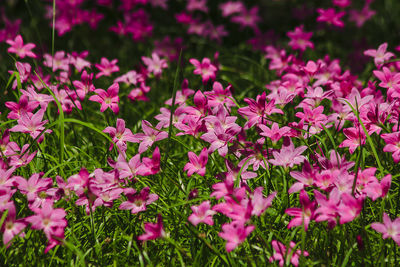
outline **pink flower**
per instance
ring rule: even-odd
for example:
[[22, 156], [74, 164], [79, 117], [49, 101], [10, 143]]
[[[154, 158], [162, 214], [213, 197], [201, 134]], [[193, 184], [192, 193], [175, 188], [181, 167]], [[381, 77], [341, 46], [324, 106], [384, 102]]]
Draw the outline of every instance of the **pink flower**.
[[93, 78], [93, 73], [90, 74], [89, 75], [85, 69], [82, 73], [81, 77], [81, 81], [76, 80], [72, 82], [76, 90], [76, 92], [81, 101], [82, 100], [85, 98], [85, 97], [87, 93], [95, 91], [95, 88], [92, 82]]
[[231, 20], [233, 22], [241, 25], [241, 28], [248, 27], [252, 28], [253, 30], [257, 32], [259, 31], [257, 25], [261, 20], [260, 16], [258, 15], [259, 7], [255, 6], [248, 10], [245, 8], [242, 9], [240, 13], [232, 17]]
[[227, 240], [226, 247], [227, 252], [229, 252], [233, 250], [246, 239], [246, 238], [255, 228], [256, 227], [252, 225], [248, 226], [245, 226], [243, 221], [234, 221], [228, 224], [223, 224], [222, 227], [223, 232], [220, 232], [218, 235], [222, 238], [226, 240]]
[[344, 8], [348, 7], [351, 4], [351, 0], [333, 0], [333, 4], [339, 7]]
[[325, 22], [329, 24], [331, 24], [338, 27], [344, 27], [344, 24], [342, 20], [341, 22], [341, 19], [346, 13], [343, 11], [336, 13], [335, 9], [334, 8], [330, 8], [326, 9], [318, 8], [317, 11], [319, 13], [319, 17], [317, 19], [318, 22]]
[[140, 143], [139, 146], [139, 153], [141, 154], [146, 151], [147, 151], [148, 148], [152, 146], [154, 142], [162, 140], [168, 137], [168, 133], [164, 131], [160, 131], [158, 128], [154, 129], [150, 122], [146, 121], [147, 120], [142, 120], [142, 129], [144, 133], [139, 133], [134, 135], [134, 142]]
[[294, 252], [292, 252], [292, 250], [296, 245], [292, 240], [290, 243], [290, 247], [288, 250], [285, 246], [285, 245], [278, 241], [274, 240], [271, 243], [275, 251], [274, 255], [273, 256], [269, 258], [269, 260], [272, 264], [273, 261], [279, 261], [279, 264], [281, 267], [288, 264], [290, 259], [290, 263], [297, 267], [299, 263], [299, 258], [303, 253], [303, 256], [307, 256], [310, 254], [306, 251], [302, 251], [298, 249]]
[[215, 211], [210, 209], [210, 201], [204, 201], [198, 206], [191, 206], [191, 208], [193, 212], [189, 217], [188, 219], [192, 224], [196, 226], [200, 223], [204, 223], [209, 225], [213, 225], [214, 223], [212, 217], [217, 212]]
[[114, 83], [106, 91], [102, 89], [97, 89], [94, 91], [98, 94], [90, 97], [89, 100], [92, 101], [100, 103], [101, 105], [100, 111], [103, 112], [108, 108], [110, 108], [114, 113], [118, 114], [119, 110], [118, 101], [119, 103], [118, 91], [119, 93], [119, 85], [118, 83]]
[[32, 111], [36, 109], [39, 105], [39, 102], [34, 100], [32, 101], [29, 100], [28, 96], [24, 95], [23, 94], [20, 98], [18, 103], [12, 102], [11, 101], [5, 102], [5, 106], [9, 109], [12, 110], [8, 113], [7, 118], [12, 119], [19, 119], [21, 118], [21, 114], [25, 113], [29, 116], [32, 116]]
[[15, 183], [20, 191], [22, 193], [26, 195], [30, 207], [39, 207], [44, 200], [46, 196], [45, 191], [51, 187], [53, 182], [51, 178], [43, 178], [39, 173], [35, 173], [27, 180], [24, 178], [19, 176], [15, 177]]
[[302, 146], [295, 148], [290, 138], [290, 143], [287, 145], [283, 145], [280, 151], [281, 152], [273, 151], [273, 153], [274, 159], [270, 159], [269, 162], [273, 164], [273, 165], [282, 166], [286, 168], [290, 167], [290, 168], [301, 163], [306, 159], [305, 157], [301, 155], [307, 148], [306, 146]]
[[270, 128], [262, 124], [259, 124], [258, 127], [263, 131], [259, 134], [266, 137], [269, 137], [273, 143], [275, 143], [280, 140], [283, 136], [285, 136], [289, 133], [291, 129], [289, 127], [285, 126], [281, 128], [279, 128], [279, 126], [275, 121]]
[[389, 60], [390, 58], [394, 56], [394, 54], [390, 52], [386, 52], [388, 45], [387, 43], [384, 43], [380, 45], [377, 50], [371, 49], [364, 51], [364, 55], [374, 57], [374, 61], [375, 65], [379, 68], [383, 65], [385, 61]]
[[112, 76], [110, 75], [114, 72], [118, 72], [120, 70], [118, 66], [116, 65], [118, 61], [119, 60], [115, 59], [110, 62], [107, 58], [103, 57], [101, 59], [101, 63], [99, 64], [95, 64], [95, 66], [100, 72], [96, 74], [96, 79], [102, 76]]
[[152, 73], [155, 75], [153, 76], [159, 77], [162, 73], [162, 69], [167, 68], [168, 66], [167, 61], [164, 59], [160, 59], [158, 55], [158, 54], [153, 52], [152, 54], [152, 58], [146, 57], [142, 57], [142, 59], [144, 63], [147, 67], [148, 72]]
[[142, 189], [140, 193], [138, 193], [133, 189], [128, 188], [130, 189], [125, 190], [125, 195], [127, 196], [128, 200], [128, 201], [123, 202], [119, 207], [119, 209], [126, 210], [131, 210], [131, 213], [134, 214], [139, 212], [144, 211], [147, 209], [147, 205], [149, 205], [158, 199], [158, 195], [156, 194], [149, 194], [150, 190], [149, 186], [144, 188]]
[[140, 154], [138, 154], [133, 157], [127, 163], [127, 161], [123, 155], [124, 154], [119, 154], [115, 167], [119, 172], [119, 178], [122, 179], [127, 177], [131, 177], [129, 178], [135, 177], [140, 174], [139, 172], [139, 168], [141, 165], [140, 158]]
[[[64, 229], [67, 225], [67, 221], [65, 218], [66, 214], [65, 210], [60, 208], [54, 209], [53, 206], [53, 202], [50, 200], [46, 200], [42, 205], [41, 209], [37, 208], [33, 210], [35, 214], [24, 219], [28, 222], [32, 225], [32, 229], [43, 230], [49, 240], [49, 244], [45, 251], [46, 254], [51, 248], [60, 243], [58, 239], [62, 239], [64, 238]], [[57, 239], [54, 238], [57, 237]]]
[[162, 238], [166, 237], [166, 234], [163, 228], [163, 222], [161, 214], [158, 214], [157, 219], [157, 223], [145, 223], [144, 225], [144, 229], [146, 232], [138, 237], [138, 240], [146, 241], [149, 240], [154, 240], [161, 237]]
[[17, 120], [18, 124], [9, 130], [12, 132], [16, 132], [29, 133], [33, 139], [37, 138], [41, 133], [42, 135], [36, 140], [40, 143], [44, 139], [44, 135], [42, 133], [44, 130], [44, 133], [51, 133], [52, 131], [48, 129], [46, 131], [44, 125], [48, 122], [47, 120], [43, 121], [42, 121], [45, 110], [44, 109], [40, 109], [40, 110], [31, 116], [30, 116], [26, 113], [21, 114], [21, 118]]
[[144, 176], [152, 175], [157, 174], [160, 170], [160, 151], [158, 147], [157, 146], [153, 152], [152, 157], [153, 158], [149, 158], [145, 157], [142, 159], [142, 163], [140, 167], [138, 167], [138, 174]]
[[256, 124], [265, 124], [263, 123], [269, 120], [265, 116], [275, 113], [283, 114], [283, 111], [275, 107], [275, 100], [272, 100], [269, 102], [266, 101], [266, 94], [264, 91], [262, 94], [257, 96], [256, 100], [249, 98], [245, 98], [244, 101], [249, 105], [238, 109], [239, 114], [248, 118], [248, 122], [246, 123], [244, 128], [246, 129], [250, 128]]
[[206, 166], [208, 159], [208, 152], [207, 148], [203, 148], [199, 155], [199, 156], [190, 151], [188, 152], [189, 162], [184, 167], [184, 171], [188, 171], [189, 172], [187, 174], [189, 178], [193, 173], [197, 173], [201, 176], [204, 176], [206, 171]]
[[[112, 127], [108, 127], [103, 130], [103, 132], [108, 133], [111, 137], [114, 143], [116, 144], [120, 151], [126, 151], [127, 147], [127, 143], [125, 142], [135, 142], [135, 138], [130, 129], [125, 128], [125, 122], [123, 119], [117, 118], [116, 127], [116, 128]], [[109, 149], [112, 150], [112, 149], [114, 145], [112, 142]]]
[[272, 202], [275, 197], [277, 193], [276, 191], [272, 193], [266, 198], [263, 197], [263, 187], [257, 187], [251, 195], [251, 197], [252, 215], [260, 216], [265, 212], [267, 208], [271, 206]]
[[349, 20], [353, 21], [355, 22], [357, 27], [362, 27], [366, 21], [376, 14], [376, 11], [370, 9], [370, 6], [367, 2], [362, 9], [363, 10], [350, 10], [349, 14], [350, 16]]
[[303, 190], [301, 190], [300, 193], [299, 197], [301, 206], [301, 208], [289, 208], [284, 211], [289, 215], [294, 217], [289, 223], [287, 227], [290, 228], [297, 226], [305, 225], [304, 226], [305, 231], [307, 231], [309, 223], [313, 219], [316, 208], [316, 201], [310, 201], [308, 194]]
[[304, 30], [304, 26], [302, 25], [300, 26], [295, 28], [295, 30], [287, 33], [288, 37], [292, 40], [289, 42], [289, 46], [293, 49], [296, 50], [305, 51], [307, 47], [314, 49], [314, 44], [310, 41], [309, 41], [313, 34], [312, 32], [305, 32]]
[[211, 62], [209, 58], [203, 58], [202, 62], [201, 63], [196, 59], [193, 58], [189, 60], [191, 64], [193, 64], [195, 67], [194, 74], [201, 75], [203, 83], [206, 83], [209, 79], [214, 80], [216, 76], [217, 69]]
[[341, 148], [345, 147], [349, 147], [349, 151], [351, 154], [354, 153], [355, 149], [360, 146], [365, 144], [366, 140], [366, 137], [364, 132], [362, 128], [360, 127], [350, 127], [352, 128], [347, 128], [343, 130], [344, 135], [348, 138], [342, 142], [339, 146]]
[[27, 225], [22, 219], [16, 220], [16, 211], [15, 206], [13, 202], [11, 202], [12, 204], [8, 206], [8, 213], [7, 217], [4, 222], [2, 229], [3, 237], [3, 242], [6, 247], [9, 247], [13, 238], [16, 236], [24, 237], [26, 235], [23, 231]]
[[383, 140], [384, 140], [386, 145], [385, 146], [383, 149], [384, 152], [391, 152], [394, 162], [397, 163], [400, 161], [400, 132], [393, 132], [395, 133], [390, 133], [382, 134], [381, 136]]
[[44, 55], [44, 60], [43, 64], [48, 67], [53, 69], [51, 70], [54, 72], [59, 69], [61, 70], [68, 71], [69, 69], [70, 60], [69, 58], [65, 56], [65, 52], [63, 51], [57, 51], [54, 55], [54, 56], [47, 54]]
[[242, 13], [244, 10], [245, 12], [245, 7], [243, 3], [239, 1], [235, 2], [233, 1], [229, 1], [219, 5], [220, 10], [222, 11], [222, 15], [223, 17], [227, 17], [233, 14]]
[[374, 230], [383, 234], [382, 238], [385, 239], [389, 237], [391, 237], [400, 247], [400, 217], [395, 219], [394, 221], [391, 221], [390, 217], [385, 213], [383, 215], [383, 224], [381, 223], [372, 223], [371, 226]]
[[7, 52], [17, 54], [20, 58], [29, 57], [36, 58], [36, 55], [31, 51], [36, 45], [32, 43], [27, 43], [29, 44], [24, 45], [23, 40], [21, 35], [17, 35], [14, 40], [10, 40], [10, 39], [6, 41], [11, 47], [8, 48]]

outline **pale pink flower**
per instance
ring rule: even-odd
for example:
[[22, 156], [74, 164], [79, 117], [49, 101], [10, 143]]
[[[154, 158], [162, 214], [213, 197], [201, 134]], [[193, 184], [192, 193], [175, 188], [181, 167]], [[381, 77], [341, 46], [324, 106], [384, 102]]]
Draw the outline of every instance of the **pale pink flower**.
[[24, 45], [23, 40], [21, 35], [17, 35], [14, 40], [10, 40], [10, 39], [6, 41], [11, 47], [8, 48], [7, 52], [17, 54], [20, 58], [29, 57], [36, 58], [36, 55], [31, 51], [36, 45], [32, 43], [29, 43]]
[[192, 224], [196, 226], [200, 223], [204, 223], [209, 225], [213, 225], [214, 223], [212, 217], [217, 212], [215, 211], [210, 209], [210, 201], [204, 201], [198, 206], [191, 206], [191, 208], [193, 212], [188, 218], [188, 219]]
[[364, 51], [364, 55], [373, 57], [375, 65], [379, 68], [384, 64], [384, 62], [395, 56], [394, 54], [390, 52], [386, 52], [388, 45], [387, 43], [384, 43], [380, 45], [377, 50], [371, 49]]
[[382, 238], [385, 239], [389, 237], [392, 238], [400, 247], [400, 217], [396, 218], [393, 222], [390, 218], [385, 212], [383, 215], [383, 224], [381, 223], [373, 223], [371, 224], [371, 228], [372, 228], [378, 232], [383, 233]]
[[189, 172], [187, 174], [189, 178], [193, 173], [197, 173], [201, 176], [204, 176], [206, 171], [206, 166], [208, 159], [208, 152], [207, 148], [203, 148], [199, 155], [199, 156], [190, 151], [188, 152], [189, 162], [184, 167], [184, 171], [188, 171]]

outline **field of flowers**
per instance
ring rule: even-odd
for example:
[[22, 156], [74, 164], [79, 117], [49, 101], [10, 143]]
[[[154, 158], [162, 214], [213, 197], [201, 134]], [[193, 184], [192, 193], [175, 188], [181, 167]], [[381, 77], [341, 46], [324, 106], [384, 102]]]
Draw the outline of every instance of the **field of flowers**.
[[0, 221], [0, 266], [240, 266], [400, 266], [400, 58], [400, 1], [395, 0], [109, 0], [3, 0], [0, 4]]

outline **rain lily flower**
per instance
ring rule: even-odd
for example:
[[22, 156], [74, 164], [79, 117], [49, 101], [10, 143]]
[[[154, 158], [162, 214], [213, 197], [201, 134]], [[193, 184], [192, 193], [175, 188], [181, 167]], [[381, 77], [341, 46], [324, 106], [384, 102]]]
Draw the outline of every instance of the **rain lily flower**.
[[227, 240], [226, 247], [227, 252], [231, 252], [233, 250], [246, 239], [246, 237], [256, 228], [253, 225], [247, 226], [244, 225], [244, 222], [240, 221], [234, 221], [228, 224], [223, 224], [222, 227], [223, 232], [220, 232], [218, 235], [222, 238], [226, 240]]
[[396, 218], [393, 222], [390, 218], [385, 212], [382, 217], [383, 217], [383, 223], [373, 223], [371, 224], [371, 228], [372, 228], [378, 232], [383, 233], [382, 238], [385, 239], [389, 237], [393, 239], [396, 243], [396, 244], [400, 246], [400, 217]]
[[216, 76], [217, 69], [211, 62], [209, 58], [203, 58], [202, 62], [201, 63], [196, 59], [193, 58], [189, 60], [191, 64], [193, 64], [195, 67], [194, 74], [201, 75], [203, 83], [206, 83], [209, 79], [214, 80]]
[[10, 40], [10, 39], [6, 41], [11, 47], [8, 48], [7, 52], [17, 54], [20, 58], [29, 57], [36, 58], [36, 55], [31, 51], [36, 45], [32, 43], [29, 43], [24, 45], [23, 40], [21, 35], [17, 35], [14, 40]]
[[44, 250], [46, 254], [51, 248], [60, 243], [59, 239], [64, 239], [64, 229], [67, 225], [67, 220], [65, 219], [66, 213], [64, 209], [59, 208], [53, 209], [53, 202], [50, 200], [48, 200], [43, 203], [41, 208], [37, 208], [33, 210], [35, 214], [24, 219], [31, 224], [32, 229], [43, 230], [47, 237], [49, 241], [48, 247]]
[[96, 89], [95, 92], [98, 95], [93, 95], [88, 99], [91, 101], [97, 102], [101, 104], [100, 112], [104, 112], [107, 108], [110, 108], [114, 113], [118, 114], [119, 110], [118, 101], [119, 103], [118, 91], [119, 93], [119, 85], [118, 83], [114, 83], [106, 91], [102, 89]]
[[303, 190], [301, 190], [299, 195], [300, 203], [302, 207], [300, 208], [289, 208], [284, 211], [289, 215], [294, 217], [289, 223], [287, 227], [290, 228], [297, 226], [305, 225], [304, 226], [305, 231], [307, 231], [309, 223], [313, 219], [316, 208], [316, 201], [310, 201], [308, 194]]
[[189, 172], [187, 174], [189, 178], [193, 173], [197, 173], [201, 176], [204, 176], [206, 171], [206, 166], [208, 159], [208, 152], [207, 148], [203, 148], [198, 157], [195, 153], [194, 153], [190, 151], [188, 152], [189, 162], [185, 165], [184, 170]]
[[303, 253], [303, 256], [307, 256], [310, 254], [306, 251], [297, 250], [293, 253], [292, 250], [296, 245], [293, 241], [290, 241], [289, 248], [286, 248], [286, 246], [280, 242], [275, 240], [272, 240], [271, 244], [275, 252], [273, 256], [269, 258], [269, 260], [272, 264], [273, 261], [279, 261], [279, 266], [283, 266], [289, 263], [289, 261], [295, 266], [297, 267], [299, 264], [299, 258]]
[[329, 24], [331, 24], [338, 27], [344, 27], [344, 24], [342, 20], [341, 22], [341, 18], [346, 14], [344, 11], [336, 12], [334, 8], [330, 8], [326, 9], [318, 8], [317, 11], [319, 13], [319, 17], [317, 19], [318, 22], [325, 22]]
[[158, 54], [153, 52], [152, 54], [152, 58], [146, 57], [142, 57], [142, 59], [144, 63], [147, 67], [148, 72], [155, 74], [153, 75], [157, 77], [161, 76], [162, 72], [162, 69], [164, 69], [168, 67], [167, 61], [164, 59], [160, 59], [159, 55]]
[[166, 237], [167, 235], [164, 230], [163, 226], [163, 222], [161, 214], [158, 214], [157, 219], [157, 223], [145, 223], [144, 225], [144, 229], [146, 232], [138, 237], [138, 240], [145, 241], [150, 240], [154, 240], [161, 237], [162, 238]]
[[395, 56], [394, 54], [390, 52], [386, 52], [388, 45], [387, 43], [384, 43], [380, 45], [377, 50], [371, 49], [364, 51], [364, 55], [369, 56], [374, 58], [374, 62], [377, 67], [380, 68], [383, 64], [386, 61]]
[[11, 201], [12, 205], [8, 205], [8, 214], [3, 224], [2, 230], [3, 236], [3, 242], [7, 247], [8, 248], [11, 244], [12, 239], [16, 236], [19, 236], [23, 238], [26, 234], [22, 231], [26, 228], [27, 224], [24, 221], [20, 219], [16, 220], [16, 212], [15, 205]]
[[159, 129], [158, 128], [154, 129], [150, 122], [146, 121], [147, 120], [142, 120], [142, 129], [144, 133], [139, 133], [134, 135], [134, 141], [132, 142], [140, 143], [139, 146], [139, 153], [141, 154], [146, 151], [150, 147], [151, 147], [154, 142], [162, 140], [168, 137], [168, 133]]
[[44, 137], [43, 132], [46, 133], [51, 133], [52, 131], [48, 129], [46, 131], [44, 126], [48, 121], [46, 120], [42, 121], [45, 110], [41, 109], [34, 114], [30, 116], [26, 113], [22, 113], [20, 119], [17, 120], [18, 124], [10, 129], [11, 132], [16, 132], [29, 133], [33, 139], [35, 139], [40, 135], [41, 135], [37, 140], [39, 143], [43, 141]]
[[196, 226], [200, 223], [204, 223], [209, 225], [213, 225], [214, 223], [212, 217], [217, 212], [215, 211], [210, 209], [210, 201], [204, 201], [198, 206], [191, 206], [191, 208], [193, 212], [189, 217], [188, 219], [192, 224]]
[[149, 205], [158, 199], [158, 195], [156, 194], [149, 194], [150, 190], [149, 186], [142, 189], [140, 193], [136, 192], [136, 190], [132, 189], [128, 188], [130, 189], [125, 190], [125, 195], [127, 196], [128, 200], [128, 201], [123, 202], [119, 207], [119, 209], [126, 210], [130, 210], [132, 214], [138, 213], [139, 212], [144, 211], [147, 209], [147, 205]]
[[120, 70], [118, 66], [117, 65], [118, 60], [116, 59], [114, 59], [111, 61], [104, 57], [101, 58], [101, 63], [99, 64], [95, 64], [95, 66], [100, 72], [96, 74], [96, 79], [100, 78], [102, 76], [111, 76], [112, 73], [117, 72]]
[[306, 146], [302, 146], [295, 148], [293, 144], [291, 138], [290, 141], [288, 145], [283, 145], [280, 151], [281, 152], [273, 151], [273, 153], [274, 159], [270, 159], [269, 162], [273, 164], [273, 165], [282, 166], [286, 168], [290, 167], [290, 168], [301, 163], [306, 159], [305, 157], [301, 155], [307, 148]]
[[[111, 137], [113, 141], [117, 146], [121, 152], [126, 151], [127, 147], [127, 142], [135, 142], [135, 138], [130, 129], [125, 128], [125, 120], [118, 118], [116, 124], [116, 128], [110, 126], [104, 129], [103, 132], [108, 133]], [[112, 150], [112, 149], [114, 145], [112, 142], [109, 149]]]

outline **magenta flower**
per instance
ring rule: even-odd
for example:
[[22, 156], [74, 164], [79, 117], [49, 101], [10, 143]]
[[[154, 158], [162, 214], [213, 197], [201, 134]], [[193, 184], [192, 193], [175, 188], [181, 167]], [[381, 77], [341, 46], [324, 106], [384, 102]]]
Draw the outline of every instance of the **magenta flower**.
[[103, 57], [101, 59], [101, 63], [99, 64], [95, 64], [95, 66], [100, 72], [96, 74], [96, 79], [102, 76], [111, 76], [112, 73], [117, 72], [120, 70], [118, 66], [117, 65], [118, 60], [116, 59], [115, 59], [110, 62], [107, 58]]
[[309, 48], [314, 49], [314, 45], [310, 40], [313, 34], [312, 32], [305, 32], [304, 30], [304, 26], [302, 25], [300, 26], [295, 28], [295, 30], [287, 33], [288, 36], [291, 40], [288, 45], [293, 49], [296, 50], [305, 51], [309, 46]]
[[246, 237], [256, 228], [253, 225], [245, 226], [243, 221], [234, 221], [228, 224], [223, 224], [222, 227], [223, 232], [218, 233], [219, 236], [224, 239], [227, 240], [226, 247], [227, 252], [231, 252], [233, 250], [246, 239]]
[[140, 143], [139, 146], [139, 153], [141, 154], [146, 151], [150, 147], [151, 147], [154, 142], [162, 140], [168, 137], [168, 133], [164, 131], [160, 131], [158, 128], [154, 129], [150, 122], [146, 121], [147, 120], [142, 120], [142, 129], [144, 133], [139, 133], [134, 135], [134, 140], [136, 140], [132, 142]]
[[206, 83], [209, 79], [214, 80], [216, 76], [217, 68], [211, 62], [209, 58], [203, 58], [202, 62], [201, 63], [196, 59], [192, 58], [188, 61], [195, 66], [194, 74], [201, 75], [203, 83]]
[[184, 171], [188, 171], [187, 175], [188, 175], [189, 178], [193, 173], [197, 173], [201, 176], [204, 176], [206, 171], [206, 166], [208, 159], [208, 152], [207, 148], [203, 148], [198, 157], [195, 153], [194, 153], [190, 151], [188, 152], [189, 162], [184, 167]]
[[204, 201], [198, 206], [191, 206], [191, 208], [193, 212], [188, 218], [188, 219], [192, 224], [196, 226], [200, 223], [204, 223], [209, 225], [213, 225], [214, 223], [212, 217], [217, 212], [215, 211], [210, 209], [210, 201]]
[[400, 217], [396, 218], [393, 222], [390, 218], [385, 212], [383, 215], [383, 224], [381, 223], [373, 223], [371, 224], [371, 228], [383, 234], [382, 238], [385, 239], [389, 237], [392, 238], [400, 247]]
[[144, 226], [145, 233], [144, 234], [139, 236], [138, 239], [139, 240], [145, 241], [150, 240], [154, 240], [161, 237], [162, 238], [166, 237], [167, 236], [163, 228], [163, 222], [161, 214], [158, 214], [157, 219], [157, 223], [145, 223]]
[[140, 167], [138, 167], [138, 174], [144, 176], [153, 175], [159, 172], [160, 170], [160, 151], [158, 147], [157, 146], [153, 152], [152, 157], [153, 158], [149, 158], [145, 157], [142, 159], [142, 163]]
[[346, 14], [344, 11], [336, 12], [334, 8], [330, 8], [326, 9], [318, 8], [317, 11], [319, 13], [319, 17], [317, 19], [318, 22], [325, 22], [329, 24], [331, 24], [338, 27], [344, 27], [344, 24], [342, 20], [341, 22], [341, 18]]
[[119, 110], [118, 101], [119, 103], [118, 91], [119, 93], [119, 85], [118, 83], [114, 83], [106, 91], [102, 89], [96, 89], [95, 91], [97, 95], [93, 95], [88, 99], [91, 101], [97, 102], [101, 104], [100, 112], [104, 112], [107, 108], [110, 108], [114, 113], [118, 114]]
[[383, 65], [384, 62], [388, 60], [392, 57], [395, 56], [394, 54], [390, 52], [386, 52], [388, 45], [387, 43], [384, 43], [380, 45], [377, 50], [371, 49], [364, 51], [364, 55], [373, 57], [375, 65], [379, 68]]
[[87, 93], [95, 91], [95, 88], [92, 82], [93, 78], [93, 73], [90, 74], [89, 75], [85, 69], [82, 73], [81, 77], [81, 81], [76, 80], [72, 82], [76, 90], [76, 92], [80, 100], [83, 100], [85, 97]]
[[20, 58], [29, 57], [36, 58], [36, 55], [31, 51], [36, 45], [32, 43], [27, 43], [29, 44], [24, 45], [23, 40], [21, 35], [17, 35], [14, 40], [10, 40], [10, 39], [6, 41], [11, 47], [8, 48], [7, 52], [17, 54]]
[[[10, 129], [11, 132], [16, 132], [29, 133], [33, 139], [37, 138], [44, 130], [44, 133], [51, 133], [52, 131], [48, 129], [46, 131], [44, 126], [48, 121], [46, 120], [42, 121], [45, 110], [41, 109], [31, 116], [28, 115], [28, 113], [22, 113], [20, 119], [17, 120], [18, 124]], [[43, 141], [44, 137], [43, 133], [37, 140], [39, 143]]]
[[168, 67], [167, 61], [164, 59], [160, 59], [160, 58], [157, 53], [152, 52], [152, 58], [146, 57], [142, 57], [142, 60], [147, 67], [148, 72], [152, 73], [155, 75], [153, 76], [159, 77], [162, 73], [162, 69], [164, 69]]
[[309, 223], [313, 219], [316, 208], [316, 201], [310, 201], [308, 194], [303, 190], [301, 190], [299, 195], [300, 203], [302, 207], [300, 208], [289, 208], [284, 211], [289, 215], [294, 217], [289, 223], [287, 227], [290, 228], [297, 226], [305, 225], [304, 226], [305, 231], [307, 231]]
[[131, 213], [134, 214], [139, 212], [144, 211], [147, 209], [147, 205], [149, 205], [158, 199], [158, 195], [156, 194], [149, 194], [150, 190], [149, 186], [144, 188], [142, 189], [140, 193], [138, 193], [133, 189], [128, 188], [130, 189], [125, 190], [125, 195], [127, 196], [128, 200], [128, 201], [123, 202], [119, 207], [119, 209], [126, 210], [131, 210]]
[[7, 116], [7, 118], [12, 119], [20, 119], [22, 113], [27, 113], [28, 116], [32, 116], [32, 111], [36, 109], [39, 105], [39, 102], [34, 100], [30, 101], [29, 97], [26, 95], [22, 95], [20, 98], [18, 103], [13, 102], [9, 101], [5, 102], [5, 105], [10, 111]]
[[[118, 118], [116, 124], [116, 128], [112, 127], [108, 127], [103, 130], [103, 132], [108, 133], [111, 137], [114, 143], [116, 144], [120, 151], [126, 151], [127, 147], [127, 142], [135, 142], [135, 138], [130, 129], [125, 128], [125, 121], [122, 119]], [[114, 145], [112, 142], [109, 149], [112, 150], [112, 149]]]
[[303, 256], [307, 256], [310, 254], [306, 251], [302, 251], [298, 249], [294, 252], [292, 252], [292, 250], [296, 245], [292, 240], [290, 243], [290, 247], [288, 250], [285, 245], [278, 241], [274, 240], [271, 243], [275, 251], [274, 255], [273, 256], [269, 258], [269, 260], [272, 264], [273, 261], [279, 261], [279, 264], [281, 267], [289, 263], [289, 261], [295, 266], [297, 267], [299, 264], [299, 258], [303, 253]]
[[238, 109], [239, 114], [248, 118], [248, 122], [245, 125], [245, 129], [250, 128], [256, 124], [265, 124], [263, 123], [269, 120], [265, 117], [274, 113], [284, 114], [282, 110], [275, 107], [275, 100], [272, 100], [269, 102], [266, 101], [266, 93], [263, 91], [262, 95], [258, 95], [256, 99], [245, 98], [244, 101], [249, 105]]

